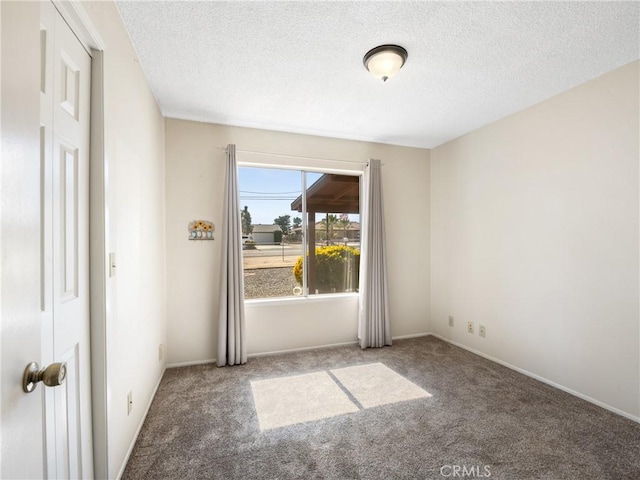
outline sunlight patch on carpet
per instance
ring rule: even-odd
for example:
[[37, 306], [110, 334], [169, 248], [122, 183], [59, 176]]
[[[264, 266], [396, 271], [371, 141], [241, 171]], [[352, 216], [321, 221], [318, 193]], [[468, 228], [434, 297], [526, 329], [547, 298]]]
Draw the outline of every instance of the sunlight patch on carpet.
[[336, 369], [330, 371], [364, 408], [368, 408], [410, 400], [432, 397], [432, 395], [387, 367], [381, 363], [363, 365]]
[[265, 430], [318, 420], [348, 413], [357, 412], [358, 408], [325, 371], [307, 374], [263, 380], [252, 381], [251, 384], [260, 430]]

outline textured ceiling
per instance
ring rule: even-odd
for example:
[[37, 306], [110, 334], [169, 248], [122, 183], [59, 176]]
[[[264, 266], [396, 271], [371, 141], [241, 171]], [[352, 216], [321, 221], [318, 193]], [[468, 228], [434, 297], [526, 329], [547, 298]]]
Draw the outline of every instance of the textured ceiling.
[[[164, 116], [233, 125], [430, 148], [543, 100], [640, 57], [640, 2], [486, 2], [478, 3], [436, 2], [172, 2], [120, 2], [116, 2]], [[385, 43], [397, 43], [409, 50], [408, 62], [398, 74], [385, 83], [372, 77], [362, 66], [362, 57], [370, 48]]]

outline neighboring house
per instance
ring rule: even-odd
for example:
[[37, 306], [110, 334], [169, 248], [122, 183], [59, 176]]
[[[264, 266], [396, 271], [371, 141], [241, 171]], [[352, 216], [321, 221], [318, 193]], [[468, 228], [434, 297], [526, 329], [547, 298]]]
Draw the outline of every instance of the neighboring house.
[[[350, 222], [346, 229], [342, 224], [337, 224], [332, 227], [332, 240], [339, 243], [346, 238], [350, 241], [360, 241], [360, 222]], [[325, 233], [325, 224], [321, 221], [316, 223], [315, 231], [317, 240], [323, 240], [326, 238]], [[302, 227], [292, 228], [292, 236], [295, 238], [301, 238]]]
[[252, 233], [253, 237], [253, 241], [257, 244], [268, 245], [276, 243], [276, 232], [282, 231], [278, 225], [270, 225], [258, 224], [256, 225], [252, 225], [253, 229]]
[[[360, 222], [351, 222], [345, 226], [339, 223], [333, 226], [331, 230], [333, 234], [333, 240], [344, 240], [345, 237], [350, 241], [360, 241]], [[325, 226], [322, 222], [316, 222], [316, 232], [322, 231], [324, 234]]]

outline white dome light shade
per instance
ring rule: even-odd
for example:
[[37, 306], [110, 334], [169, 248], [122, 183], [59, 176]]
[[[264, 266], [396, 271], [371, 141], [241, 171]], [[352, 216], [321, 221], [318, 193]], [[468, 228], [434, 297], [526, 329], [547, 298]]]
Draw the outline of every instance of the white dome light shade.
[[365, 67], [373, 75], [377, 78], [380, 78], [384, 81], [396, 74], [403, 66], [408, 56], [407, 52], [403, 47], [396, 45], [382, 45], [374, 48], [365, 54], [363, 61]]

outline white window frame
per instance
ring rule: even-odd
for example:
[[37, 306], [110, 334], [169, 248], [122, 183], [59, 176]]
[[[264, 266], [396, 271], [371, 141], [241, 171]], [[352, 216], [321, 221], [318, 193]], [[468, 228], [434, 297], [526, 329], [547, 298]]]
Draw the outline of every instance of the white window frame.
[[[360, 205], [363, 205], [362, 199], [363, 191], [362, 185], [364, 173], [365, 163], [351, 162], [346, 162], [342, 160], [317, 159], [308, 157], [237, 151], [237, 164], [238, 168], [244, 167], [289, 170], [314, 173], [348, 175], [359, 177], [360, 191]], [[346, 292], [309, 295], [307, 283], [307, 259], [304, 253], [308, 245], [307, 241], [306, 188], [306, 175], [303, 175], [302, 189], [303, 197], [303, 210], [302, 214], [303, 238], [303, 295], [288, 297], [270, 297], [251, 299], [245, 299], [244, 304], [252, 306], [275, 306], [294, 303], [332, 301], [338, 298], [359, 296], [359, 292]], [[363, 215], [361, 210], [358, 215]]]

